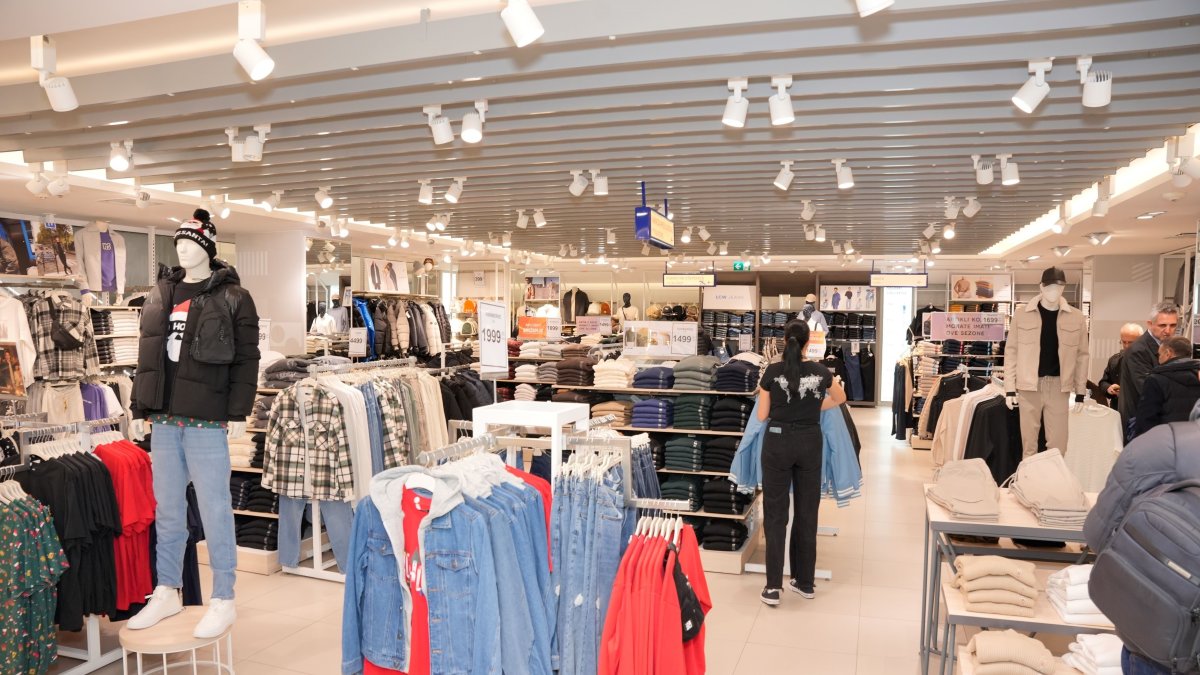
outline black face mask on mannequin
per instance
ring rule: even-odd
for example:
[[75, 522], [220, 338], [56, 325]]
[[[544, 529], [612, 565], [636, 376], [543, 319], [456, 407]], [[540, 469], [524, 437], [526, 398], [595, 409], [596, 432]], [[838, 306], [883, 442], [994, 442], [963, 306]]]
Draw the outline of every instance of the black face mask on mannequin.
[[631, 294], [625, 293], [623, 296], [623, 307], [631, 307]]

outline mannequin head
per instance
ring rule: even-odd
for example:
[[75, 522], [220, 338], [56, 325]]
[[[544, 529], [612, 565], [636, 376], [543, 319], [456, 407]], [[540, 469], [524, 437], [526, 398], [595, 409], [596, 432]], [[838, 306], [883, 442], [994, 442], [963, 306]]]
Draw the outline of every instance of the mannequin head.
[[180, 264], [187, 272], [186, 279], [192, 281], [207, 278], [212, 259], [216, 257], [216, 228], [211, 222], [209, 214], [205, 209], [197, 209], [190, 220], [183, 222], [175, 232], [174, 239]]
[[1041, 301], [1043, 306], [1048, 309], [1056, 309], [1061, 298], [1066, 284], [1066, 276], [1063, 270], [1056, 267], [1046, 268], [1042, 275], [1040, 284], [1041, 290]]
[[321, 316], [327, 313], [327, 308], [326, 303], [322, 302], [317, 304], [318, 312]]
[[[187, 239], [181, 239], [176, 242], [176, 250], [179, 261], [181, 267], [188, 272], [190, 278], [194, 270], [208, 271], [211, 260], [206, 251], [197, 244]], [[203, 274], [203, 278], [209, 275]]]
[[625, 307], [629, 307], [631, 304], [631, 293], [624, 293], [622, 297], [623, 305]]

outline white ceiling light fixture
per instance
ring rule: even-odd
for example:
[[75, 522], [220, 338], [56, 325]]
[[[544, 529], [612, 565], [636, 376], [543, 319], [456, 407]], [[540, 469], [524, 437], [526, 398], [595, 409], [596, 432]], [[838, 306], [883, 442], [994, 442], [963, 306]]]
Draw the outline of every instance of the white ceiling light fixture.
[[855, 184], [852, 173], [851, 167], [846, 165], [846, 159], [839, 158], [830, 161], [835, 165], [835, 173], [837, 180], [838, 189], [848, 189], [853, 188]]
[[1011, 186], [1019, 184], [1020, 180], [1019, 173], [1019, 168], [1017, 162], [1011, 160], [1012, 154], [999, 154], [996, 159], [1000, 162], [1001, 174], [1001, 182], [1003, 186]]
[[1088, 241], [1094, 246], [1102, 246], [1107, 245], [1112, 238], [1112, 234], [1107, 232], [1096, 232], [1088, 235], [1087, 236]]
[[527, 0], [508, 0], [507, 6], [499, 12], [503, 22], [510, 36], [518, 48], [522, 48], [531, 44], [544, 35], [545, 29]]
[[443, 254], [442, 259], [443, 263], [444, 263], [448, 264], [452, 262], [452, 258], [450, 253], [448, 251]]
[[446, 230], [451, 220], [451, 213], [443, 213], [437, 215], [435, 222], [438, 231], [441, 232]]
[[955, 238], [956, 234], [956, 223], [951, 220], [943, 229], [942, 236], [946, 239], [950, 240]]
[[684, 244], [689, 244], [692, 240], [692, 235], [693, 229], [690, 227], [685, 227], [682, 232], [680, 238], [680, 242]]
[[536, 228], [541, 228], [546, 227], [547, 221], [543, 212], [543, 209], [539, 208], [534, 210], [533, 220]]
[[314, 199], [321, 209], [327, 209], [331, 207], [334, 201], [329, 193], [328, 189], [320, 188], [314, 192]]
[[606, 236], [606, 243], [610, 245], [616, 244], [615, 228], [605, 228]]
[[774, 181], [774, 186], [780, 190], [787, 191], [796, 175], [790, 170], [794, 162], [790, 160], [780, 161], [781, 167]]
[[518, 217], [515, 225], [517, 229], [523, 230], [527, 228], [528, 224], [529, 216], [522, 210], [517, 210]]
[[391, 229], [391, 233], [387, 241], [388, 247], [394, 247], [399, 243], [398, 234], [398, 229], [394, 227]]
[[1109, 209], [1109, 203], [1111, 199], [1113, 176], [1107, 176], [1097, 183], [1097, 198], [1092, 207], [1092, 215], [1095, 217], [1106, 217]]
[[734, 93], [727, 100], [722, 119], [723, 125], [734, 128], [744, 128], [749, 105], [748, 99], [742, 95], [748, 87], [748, 80], [744, 78], [733, 78], [727, 81], [727, 88]]
[[433, 202], [433, 190], [430, 179], [420, 179], [419, 181], [418, 203], [425, 205], [431, 205]]
[[32, 194], [41, 197], [46, 196], [46, 189], [49, 183], [43, 172], [44, 168], [42, 163], [32, 163], [28, 165], [31, 172], [31, 178], [25, 185], [26, 189]]
[[936, 235], [937, 231], [937, 227], [936, 223], [930, 222], [927, 227], [923, 230], [922, 235], [925, 239], [932, 239]]
[[846, 254], [852, 254], [856, 251], [853, 246], [852, 241], [848, 240], [844, 243], [843, 250]]
[[894, 4], [894, 0], [856, 0], [856, 6], [861, 19], [870, 16], [891, 6]]
[[512, 231], [506, 231], [502, 234], [501, 241], [501, 245], [506, 248], [510, 248], [512, 245]]
[[768, 100], [769, 109], [772, 126], [779, 126], [794, 123], [795, 115], [791, 99], [786, 89], [794, 83], [791, 75], [772, 77], [771, 86], [777, 90], [775, 94], [771, 95]]
[[344, 218], [339, 219], [339, 232], [338, 236], [341, 238], [346, 238], [349, 236], [350, 232], [348, 225], [348, 219]]
[[1028, 71], [1031, 75], [1018, 91], [1011, 99], [1012, 103], [1021, 111], [1028, 114], [1037, 108], [1050, 92], [1050, 87], [1045, 79], [1045, 73], [1052, 69], [1052, 59], [1029, 60]]
[[229, 218], [231, 211], [228, 201], [227, 195], [213, 195], [214, 214], [223, 220]]
[[589, 172], [592, 178], [593, 190], [595, 196], [607, 196], [609, 192], [608, 177], [601, 175], [599, 169], [590, 169]]
[[275, 67], [275, 62], [263, 48], [259, 42], [265, 38], [265, 10], [262, 0], [241, 0], [238, 4], [238, 39], [231, 53], [253, 82], [263, 80], [271, 74]]
[[840, 256], [843, 252], [843, 248], [841, 244], [840, 244], [835, 240], [831, 243], [832, 247], [833, 253]]
[[976, 197], [967, 197], [967, 204], [963, 207], [962, 212], [963, 215], [968, 218], [972, 218], [979, 213], [982, 207], [981, 204]]
[[575, 197], [580, 197], [584, 192], [588, 186], [589, 182], [587, 178], [583, 174], [583, 170], [571, 170], [570, 174], [574, 177], [568, 188], [571, 195]]
[[718, 249], [716, 242], [710, 242], [706, 250], [708, 255], [715, 255]]
[[1051, 231], [1055, 234], [1062, 234], [1068, 229], [1067, 218], [1068, 220], [1067, 207], [1067, 202], [1060, 202], [1059, 207], [1059, 214], [1056, 220], [1050, 227]]
[[771, 258], [768, 252], [764, 252], [760, 257], [761, 264], [767, 265], [771, 263]]
[[931, 240], [928, 244], [928, 251], [932, 253], [937, 254], [941, 253], [942, 249], [940, 244], [940, 240], [934, 239], [936, 240]]
[[409, 239], [409, 235], [406, 233], [400, 238], [400, 247], [406, 249], [411, 246]]
[[494, 246], [500, 244], [500, 239], [498, 235], [496, 235], [489, 231], [487, 234], [489, 244]]
[[137, 208], [144, 209], [149, 207], [151, 200], [151, 195], [146, 191], [142, 189], [140, 179], [134, 179], [134, 203]]
[[944, 217], [948, 220], [952, 220], [958, 217], [960, 208], [956, 199], [952, 196], [944, 197]]
[[704, 225], [700, 227], [697, 233], [701, 240], [707, 242], [711, 236], [709, 232]]
[[811, 225], [804, 225], [803, 228], [806, 241], [814, 241], [816, 236], [816, 227]]
[[568, 248], [568, 255], [571, 257], [578, 257], [579, 253], [578, 248], [574, 245], [570, 245]]
[[425, 225], [425, 226], [428, 231], [433, 232], [437, 230], [437, 225], [436, 216], [429, 218]]
[[1193, 178], [1182, 170], [1182, 165], [1174, 167], [1171, 171], [1172, 177], [1172, 185], [1177, 188], [1186, 188], [1193, 182]]
[[806, 199], [801, 201], [803, 206], [800, 216], [802, 220], [810, 221], [816, 216], [816, 207], [813, 205], [812, 200]]
[[650, 250], [650, 246], [648, 242], [643, 242], [641, 249], [641, 256], [649, 256], [651, 251]]
[[460, 138], [466, 143], [472, 144], [479, 143], [483, 137], [483, 126], [488, 108], [488, 103], [486, 99], [481, 99], [474, 102], [475, 112], [470, 112], [464, 115], [461, 125]]
[[560, 244], [558, 256], [562, 257], [566, 257], [569, 252], [568, 245], [564, 243], [565, 244]]
[[284, 191], [280, 190], [272, 191], [271, 195], [264, 200], [261, 204], [262, 208], [267, 212], [271, 212], [278, 207], [282, 199]]
[[119, 172], [124, 172], [128, 170], [132, 163], [132, 150], [133, 140], [127, 139], [123, 142], [110, 142], [110, 155], [108, 165], [110, 169]]
[[31, 67], [38, 71], [40, 85], [46, 93], [48, 99], [52, 109], [56, 112], [68, 112], [74, 110], [78, 107], [78, 100], [67, 77], [55, 76], [56, 65], [56, 50], [53, 39], [46, 35], [35, 35], [30, 37], [31, 51]]
[[239, 127], [229, 127], [225, 129], [231, 151], [231, 158], [233, 162], [256, 162], [261, 161], [266, 140], [266, 136], [271, 130], [271, 124], [261, 124], [252, 126], [255, 133], [248, 135], [242, 139], [238, 138]]
[[453, 182], [444, 195], [444, 199], [451, 204], [457, 204], [460, 200], [463, 193], [466, 177], [456, 177]]
[[1079, 56], [1077, 60], [1077, 70], [1080, 74], [1080, 82], [1083, 88], [1081, 102], [1084, 107], [1095, 108], [1108, 106], [1111, 101], [1113, 76], [1110, 71], [1091, 70], [1092, 60], [1091, 56]]
[[994, 172], [994, 162], [990, 159], [981, 159], [981, 155], [972, 155], [973, 165], [976, 180], [978, 185], [988, 185], [994, 182], [995, 175]]
[[1065, 257], [1071, 252], [1072, 248], [1069, 246], [1058, 246], [1051, 249], [1055, 256], [1060, 257]]
[[427, 116], [432, 138], [435, 145], [443, 145], [454, 141], [454, 132], [449, 118], [442, 114], [442, 109], [441, 105], [429, 105], [422, 108], [423, 114]]
[[815, 242], [822, 243], [826, 241], [826, 233], [825, 228], [821, 225], [817, 225], [815, 229]]

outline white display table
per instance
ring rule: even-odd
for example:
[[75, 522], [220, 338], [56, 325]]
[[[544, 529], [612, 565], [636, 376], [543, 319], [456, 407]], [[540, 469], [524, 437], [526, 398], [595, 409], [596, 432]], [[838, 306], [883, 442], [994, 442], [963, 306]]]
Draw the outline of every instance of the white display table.
[[[472, 430], [474, 437], [486, 434], [491, 427], [512, 426], [540, 428], [548, 429], [551, 441], [551, 471], [552, 483], [559, 475], [565, 441], [564, 427], [574, 424], [577, 431], [587, 431], [591, 408], [585, 403], [569, 403], [526, 401], [507, 401], [501, 403], [474, 408], [472, 419]], [[508, 452], [508, 463], [515, 466], [516, 453]]]

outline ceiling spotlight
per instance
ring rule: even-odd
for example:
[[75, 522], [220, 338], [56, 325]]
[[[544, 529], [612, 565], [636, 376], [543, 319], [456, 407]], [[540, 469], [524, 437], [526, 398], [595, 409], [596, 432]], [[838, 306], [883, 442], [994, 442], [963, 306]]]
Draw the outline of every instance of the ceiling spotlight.
[[46, 191], [49, 182], [46, 178], [43, 172], [43, 166], [41, 163], [29, 164], [32, 171], [32, 176], [25, 186], [28, 191], [35, 195], [43, 195]]
[[578, 248], [574, 245], [570, 245], [568, 248], [568, 255], [571, 257], [578, 257]]
[[339, 231], [338, 236], [341, 238], [346, 238], [349, 236], [350, 232], [348, 225], [347, 219], [339, 219]]
[[543, 212], [543, 209], [539, 208], [534, 210], [533, 220], [536, 228], [540, 228], [544, 227], [547, 223], [546, 219]]
[[689, 244], [692, 240], [692, 227], [685, 227], [682, 232], [680, 238], [680, 242], [684, 244]]
[[803, 228], [805, 239], [807, 241], [814, 241], [816, 234], [816, 229], [814, 226], [805, 224]]
[[929, 252], [936, 254], [941, 253], [942, 249], [940, 245], [940, 240], [935, 239], [929, 242]]
[[78, 101], [69, 80], [65, 77], [54, 76], [56, 68], [56, 51], [52, 37], [44, 35], [35, 35], [30, 37], [31, 49], [31, 66], [39, 73], [39, 83], [46, 93], [52, 109], [57, 112], [68, 112], [78, 108]]
[[982, 185], [988, 185], [994, 182], [994, 165], [991, 159], [981, 159], [981, 155], [972, 155], [973, 165], [975, 172], [977, 184]]
[[839, 189], [849, 189], [854, 187], [854, 181], [851, 168], [845, 165], [847, 159], [835, 159], [831, 161], [835, 166], [835, 172]]
[[231, 211], [226, 195], [213, 196], [213, 203], [215, 207], [215, 214], [219, 216], [222, 219], [227, 219], [229, 216]]
[[836, 241], [833, 241], [831, 245], [832, 245], [833, 254], [840, 255], [843, 253], [843, 246]]
[[724, 125], [735, 128], [744, 128], [749, 104], [748, 100], [742, 95], [748, 86], [748, 80], [744, 78], [731, 78], [726, 87], [734, 93], [727, 100], [722, 120]]
[[981, 204], [976, 197], [968, 197], [966, 206], [962, 210], [963, 215], [968, 218], [972, 218], [980, 212], [981, 208]]
[[855, 251], [851, 240], [847, 240], [843, 247], [843, 251], [847, 254], [853, 254]]
[[715, 242], [710, 242], [706, 250], [708, 255], [713, 255], [717, 253], [718, 248]]
[[135, 178], [134, 183], [134, 203], [137, 208], [144, 209], [150, 205], [151, 199], [151, 195], [146, 191], [142, 189], [140, 179]]
[[923, 230], [922, 235], [925, 239], [932, 239], [936, 235], [937, 231], [937, 227], [936, 223], [929, 223], [929, 225]]
[[423, 114], [427, 115], [429, 125], [435, 145], [442, 145], [453, 141], [454, 135], [452, 127], [449, 118], [442, 114], [442, 109], [440, 105], [431, 105], [423, 107]]
[[450, 254], [448, 251], [443, 254], [442, 259], [443, 263], [447, 263], [448, 264], [452, 262], [452, 259]]
[[233, 55], [242, 68], [253, 81], [259, 81], [269, 76], [273, 71], [276, 64], [258, 42], [265, 38], [265, 12], [262, 0], [240, 0], [238, 4], [238, 39], [233, 49]]
[[274, 192], [261, 203], [263, 209], [270, 213], [273, 210], [278, 207], [282, 199], [283, 191], [278, 190]]
[[802, 200], [803, 208], [800, 214], [801, 220], [810, 221], [815, 217], [816, 209], [811, 200]]
[[397, 228], [393, 227], [390, 235], [387, 241], [388, 246], [395, 247], [398, 243], [398, 233]]
[[778, 126], [792, 123], [796, 119], [790, 96], [787, 92], [787, 88], [791, 86], [793, 82], [792, 76], [776, 76], [772, 78], [771, 85], [778, 91], [768, 98], [768, 102], [772, 125]]
[[253, 125], [253, 133], [241, 139], [238, 138], [239, 127], [227, 127], [225, 131], [231, 151], [231, 158], [233, 162], [256, 162], [261, 161], [266, 140], [266, 135], [272, 129], [270, 124]]
[[960, 208], [958, 205], [957, 200], [953, 197], [948, 196], [943, 198], [945, 203], [944, 212], [944, 217], [948, 220], [952, 220], [958, 217], [958, 215]]
[[526, 47], [541, 37], [545, 32], [543, 27], [527, 0], [508, 0], [507, 6], [499, 13], [511, 37], [518, 48]]
[[1015, 161], [1011, 161], [1012, 154], [1002, 154], [996, 156], [1000, 163], [1002, 185], [1009, 186], [1019, 184], [1020, 180], [1018, 165]]
[[561, 257], [564, 257], [568, 255], [569, 250], [567, 244], [560, 244], [559, 253], [557, 254]]
[[760, 257], [761, 262], [765, 265], [770, 264], [771, 258], [768, 252], [764, 252]]
[[950, 240], [955, 238], [956, 234], [956, 226], [955, 222], [951, 221], [944, 228], [942, 234], [943, 238]]
[[928, 267], [934, 267], [936, 264], [936, 260], [932, 255], [930, 256], [929, 256], [925, 262]]
[[641, 250], [641, 256], [648, 256], [650, 253], [650, 246], [648, 242], [643, 242]]
[[864, 255], [860, 252], [856, 255], [855, 262], [858, 263], [862, 263], [864, 260]]
[[609, 192], [608, 187], [608, 177], [600, 175], [600, 169], [590, 169], [589, 172], [591, 174], [594, 193], [595, 196], [607, 196]]
[[445, 191], [444, 198], [448, 203], [457, 204], [461, 198], [463, 191], [466, 178], [464, 177], [456, 177], [453, 184]]
[[470, 144], [474, 144], [480, 142], [483, 136], [483, 125], [488, 107], [487, 99], [482, 99], [475, 102], [475, 112], [471, 112], [464, 115], [461, 126], [460, 135], [463, 141]]
[[794, 161], [787, 160], [780, 162], [782, 166], [777, 176], [774, 181], [774, 186], [783, 191], [787, 191], [796, 175], [790, 169]]
[[431, 205], [433, 202], [433, 190], [430, 179], [421, 179], [418, 181], [420, 186], [418, 196], [418, 203], [425, 205]]
[[487, 233], [489, 244], [494, 245], [500, 245], [500, 237], [490, 232]]
[[822, 225], [817, 225], [815, 229], [815, 242], [822, 243], [826, 241], [826, 231]]
[[701, 240], [702, 241], [708, 241], [711, 235], [708, 231], [705, 226], [700, 226], [700, 227], [697, 233]]
[[571, 170], [570, 172], [573, 177], [572, 181], [568, 188], [571, 195], [576, 197], [580, 197], [586, 189], [589, 183], [587, 178], [583, 174], [582, 170]]
[[595, 263], [600, 265], [607, 264], [607, 260], [605, 255], [602, 253], [596, 258]]
[[1107, 71], [1089, 70], [1093, 60], [1087, 56], [1077, 57], [1077, 69], [1080, 74], [1080, 82], [1083, 87], [1081, 102], [1083, 106], [1093, 108], [1106, 106], [1111, 102], [1112, 88], [1112, 73]]
[[1057, 218], [1050, 227], [1051, 231], [1055, 234], [1061, 234], [1068, 229], [1067, 219], [1068, 221], [1066, 202], [1060, 202], [1059, 207], [1059, 214]]
[[426, 229], [431, 232], [436, 231], [436, 217], [431, 217], [425, 224]]
[[322, 188], [315, 191], [314, 196], [315, 200], [322, 209], [327, 209], [331, 207], [334, 202], [327, 189]]
[[1097, 232], [1087, 235], [1087, 238], [1093, 246], [1105, 246], [1111, 239], [1113, 234], [1106, 232]]
[[511, 231], [507, 231], [502, 234], [501, 239], [501, 245], [506, 248], [512, 246]]
[[400, 240], [400, 244], [399, 244], [401, 248], [410, 248], [410, 243], [408, 234], [407, 233], [402, 236]]
[[109, 161], [109, 167], [113, 170], [119, 172], [127, 171], [130, 167], [132, 160], [132, 150], [133, 141], [128, 139], [123, 142], [114, 142], [110, 143], [111, 147]]
[[1072, 250], [1070, 246], [1059, 246], [1051, 248], [1055, 256], [1060, 257], [1064, 257], [1069, 254]]
[[1042, 59], [1029, 61], [1028, 70], [1032, 75], [1011, 99], [1014, 105], [1024, 113], [1030, 113], [1040, 105], [1051, 90], [1045, 79], [1045, 73], [1052, 69], [1052, 59]]
[[606, 228], [606, 243], [610, 245], [616, 244], [615, 228]]
[[876, 13], [893, 5], [895, 0], [856, 0], [856, 4], [859, 15], [864, 18]]
[[1172, 178], [1172, 185], [1177, 188], [1186, 188], [1193, 182], [1193, 178], [1191, 176], [1184, 172], [1182, 166], [1176, 166], [1171, 170]]
[[445, 231], [450, 223], [451, 217], [450, 213], [437, 214], [435, 222], [438, 231]]
[[529, 218], [527, 214], [522, 210], [517, 210], [518, 216], [516, 223], [516, 228], [523, 230], [527, 228]]

